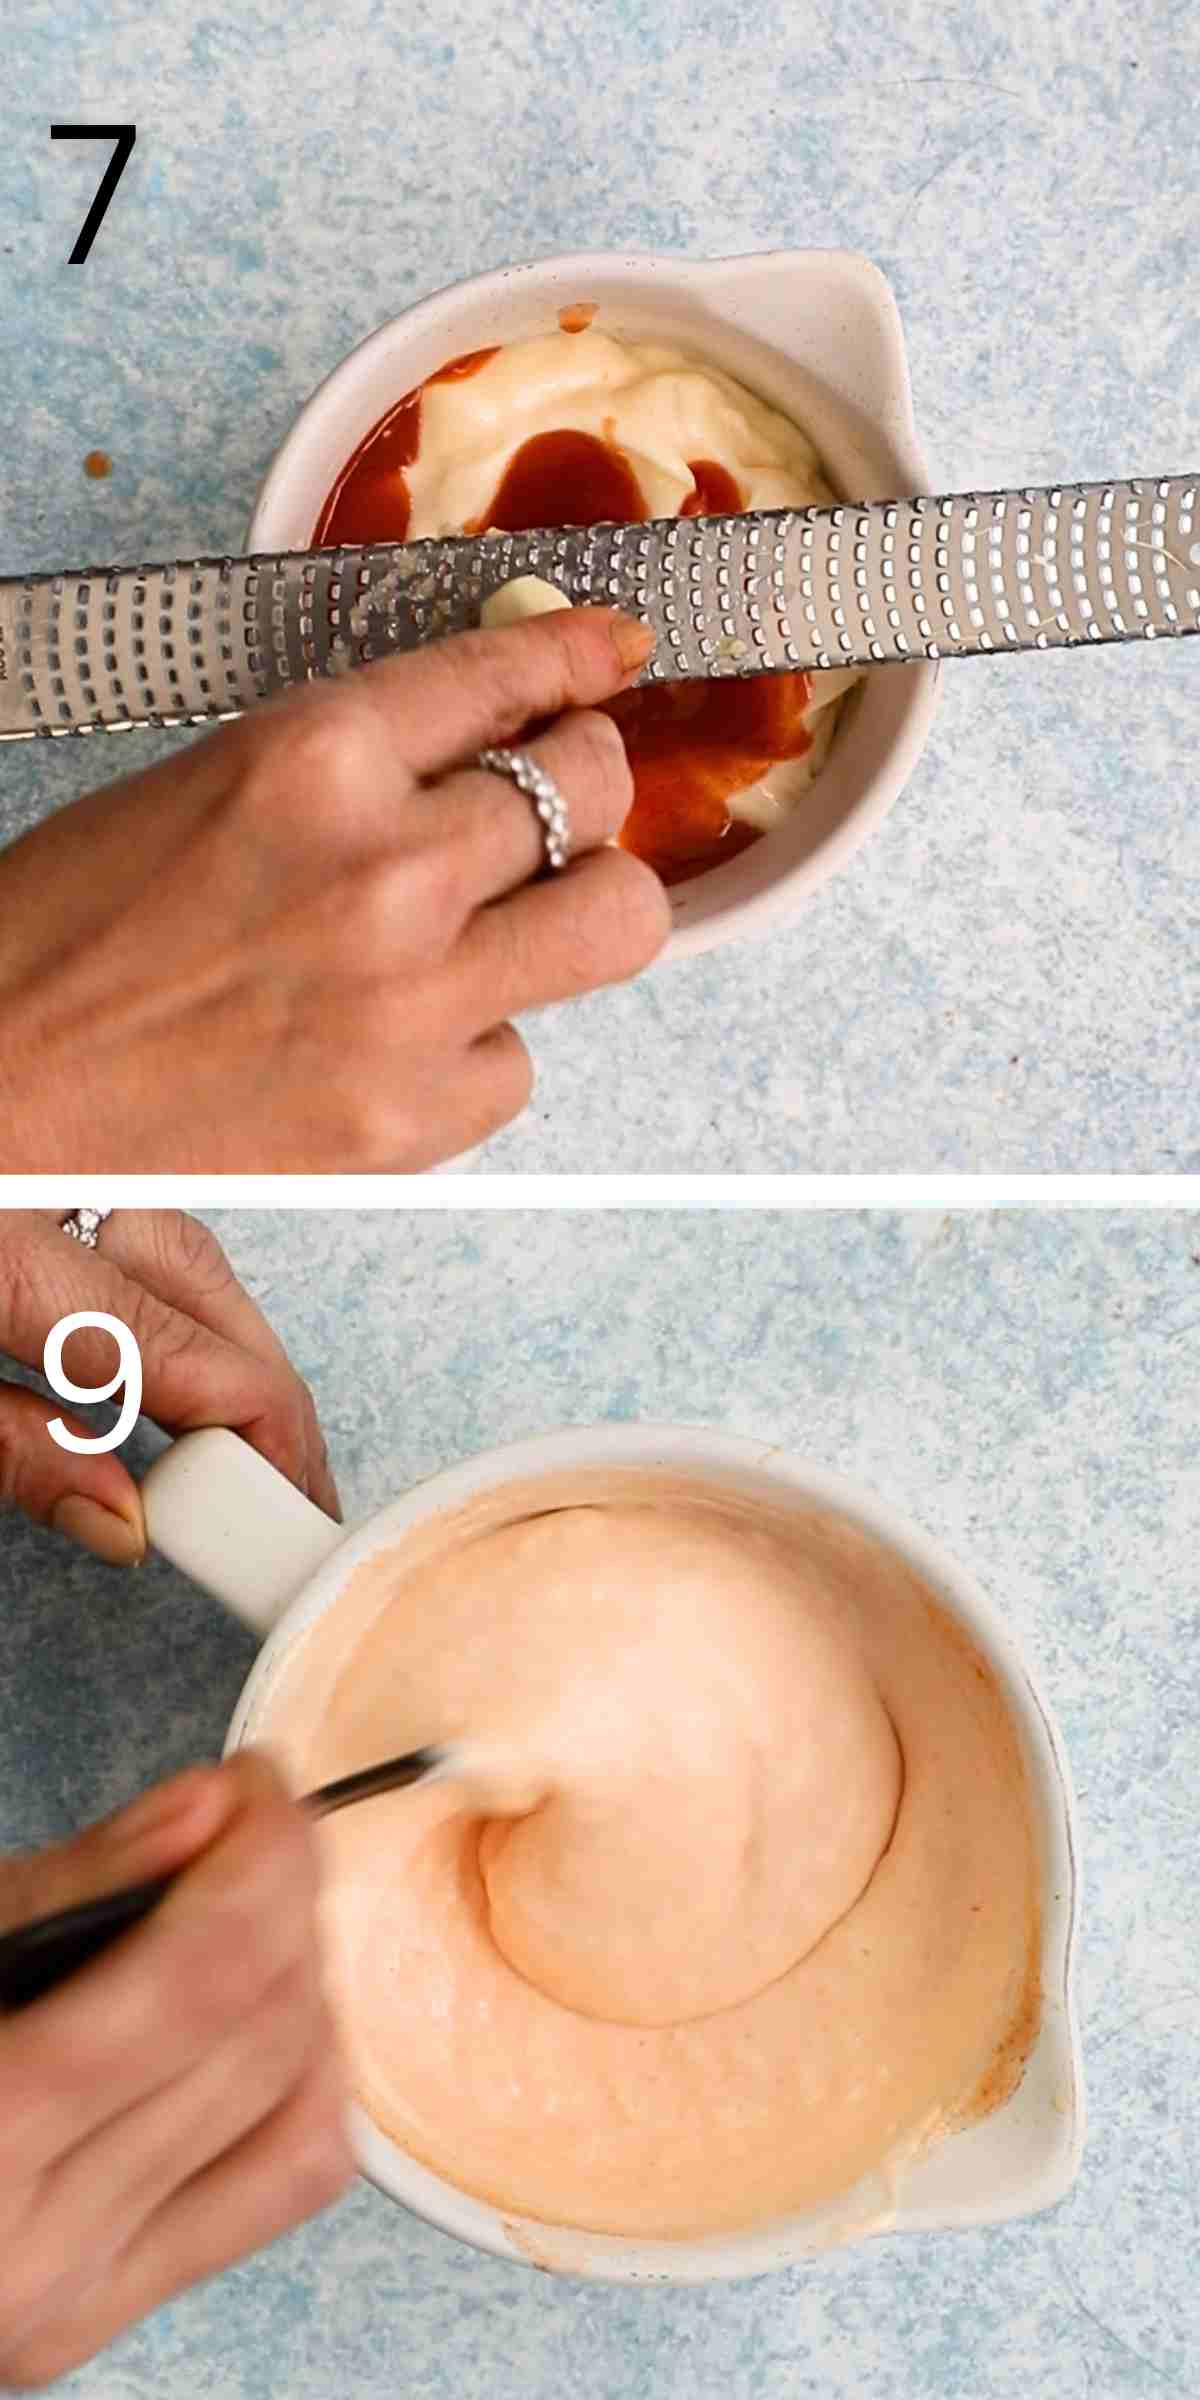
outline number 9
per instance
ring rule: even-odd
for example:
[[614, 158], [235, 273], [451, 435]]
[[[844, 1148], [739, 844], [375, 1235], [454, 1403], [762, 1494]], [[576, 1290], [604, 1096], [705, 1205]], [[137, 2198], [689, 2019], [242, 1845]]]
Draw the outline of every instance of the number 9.
[[[108, 1432], [92, 1438], [73, 1434], [61, 1417], [51, 1420], [46, 1430], [62, 1449], [78, 1454], [95, 1455], [117, 1449], [129, 1436], [141, 1410], [143, 1383], [141, 1355], [131, 1330], [111, 1315], [98, 1312], [80, 1312], [64, 1316], [51, 1330], [44, 1347], [43, 1372], [56, 1396], [74, 1401], [93, 1402], [112, 1398], [123, 1386], [125, 1395], [118, 1420]], [[97, 1328], [109, 1334], [118, 1345], [119, 1367], [110, 1381], [94, 1387], [76, 1385], [66, 1374], [63, 1363], [64, 1342], [75, 1330]]]

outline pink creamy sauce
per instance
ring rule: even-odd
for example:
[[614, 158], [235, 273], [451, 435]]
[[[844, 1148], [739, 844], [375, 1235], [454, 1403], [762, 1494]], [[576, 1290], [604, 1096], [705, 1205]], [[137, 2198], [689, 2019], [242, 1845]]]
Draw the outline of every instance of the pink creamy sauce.
[[475, 1777], [376, 1800], [323, 1826], [334, 1987], [360, 2100], [385, 2133], [460, 2188], [543, 2224], [657, 2238], [716, 2232], [827, 2204], [899, 2171], [931, 2142], [994, 2107], [1017, 2083], [1038, 2024], [1039, 1892], [1030, 1804], [1014, 1729], [994, 1675], [963, 1632], [901, 1561], [838, 1517], [747, 1508], [696, 1483], [631, 1476], [566, 1478], [495, 1497], [369, 1564], [283, 1668], [262, 1735], [306, 1786], [431, 1738], [470, 1741]]

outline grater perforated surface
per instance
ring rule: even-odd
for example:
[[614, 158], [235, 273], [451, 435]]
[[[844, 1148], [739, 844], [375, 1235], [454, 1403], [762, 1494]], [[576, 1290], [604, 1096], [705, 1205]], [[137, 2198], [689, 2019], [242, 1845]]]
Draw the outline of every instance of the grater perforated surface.
[[1194, 476], [911, 499], [779, 512], [416, 542], [400, 545], [39, 575], [0, 581], [0, 739], [195, 723], [235, 716], [285, 689], [475, 625], [485, 596], [517, 575], [536, 574], [558, 585], [572, 603], [617, 605], [653, 624], [660, 638], [644, 682], [1051, 649], [1200, 633], [1200, 473]]

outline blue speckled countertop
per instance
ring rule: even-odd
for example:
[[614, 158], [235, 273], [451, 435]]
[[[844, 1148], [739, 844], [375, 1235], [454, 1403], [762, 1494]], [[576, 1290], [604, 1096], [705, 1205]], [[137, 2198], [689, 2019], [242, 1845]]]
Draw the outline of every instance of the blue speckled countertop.
[[[637, 1416], [704, 1422], [782, 1442], [867, 1479], [944, 1539], [1005, 1602], [1057, 1709], [1079, 1790], [1085, 1872], [1081, 1984], [1091, 2133], [1079, 2183], [1055, 2212], [999, 2230], [884, 2242], [776, 2277], [695, 2291], [609, 2289], [553, 2280], [461, 2249], [360, 2184], [327, 2216], [166, 2310], [68, 2383], [96, 2400], [397, 2400], [563, 2400], [864, 2400], [1155, 2400], [1200, 2389], [1200, 2292], [1195, 2271], [1200, 2150], [1200, 1927], [1195, 1882], [1195, 1794], [1200, 1785], [1200, 1479], [1196, 1464], [1200, 1217], [1179, 1215], [773, 1215], [213, 1214], [210, 1219], [314, 1387], [351, 1519], [433, 1467], [501, 1439], [562, 1422]], [[252, 1654], [249, 1637], [160, 1561], [133, 1577], [105, 1573], [48, 1534], [6, 1520], [0, 1538], [0, 1842], [27, 1844], [63, 1833], [189, 1757], [216, 1750]]]
[[[701, 254], [809, 243], [863, 248], [890, 276], [906, 321], [919, 420], [933, 468], [948, 487], [1200, 467], [1200, 360], [1193, 265], [1200, 243], [1200, 21], [1191, 0], [1064, 0], [985, 12], [972, 0], [887, 0], [867, 11], [832, 0], [746, 11], [724, 1], [538, 0], [499, 13], [473, 0], [383, 10], [372, 0], [240, 0], [237, 8], [178, 0], [17, 0], [7, 13], [0, 109], [0, 401], [7, 431], [0, 477], [0, 570], [237, 547], [263, 467], [301, 400], [353, 342], [411, 298], [469, 271], [559, 249], [628, 245]], [[1191, 644], [948, 671], [941, 719], [914, 783], [866, 851], [777, 936], [680, 966], [532, 1025], [540, 1082], [532, 1110], [476, 1163], [505, 1169], [1180, 1169], [1200, 1166], [1195, 1031], [1200, 1009], [1200, 818], [1195, 805], [1198, 648]], [[11, 832], [154, 748], [140, 735], [124, 745], [6, 751], [0, 763], [0, 832]], [[87, 266], [66, 265], [103, 153], [48, 140], [50, 120], [136, 119], [139, 143]], [[114, 458], [109, 482], [88, 482], [81, 461], [97, 445]]]

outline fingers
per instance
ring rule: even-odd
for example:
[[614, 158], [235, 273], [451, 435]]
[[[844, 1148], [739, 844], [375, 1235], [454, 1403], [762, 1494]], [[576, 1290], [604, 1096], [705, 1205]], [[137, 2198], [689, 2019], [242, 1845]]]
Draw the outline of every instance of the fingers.
[[400, 659], [380, 662], [361, 678], [361, 688], [411, 772], [428, 776], [470, 760], [485, 745], [505, 742], [535, 720], [551, 718], [568, 709], [592, 708], [630, 683], [655, 646], [650, 630], [611, 611], [565, 610], [498, 631], [462, 633]]
[[[533, 803], [507, 778], [494, 771], [468, 769], [424, 788], [418, 807], [432, 837], [450, 844], [464, 859], [464, 887], [473, 905], [486, 902], [530, 879], [545, 863], [543, 832]], [[632, 803], [633, 786], [622, 737], [612, 720], [598, 711], [571, 711], [560, 717], [541, 735], [522, 747], [555, 781], [569, 809], [573, 853], [583, 854], [610, 840], [621, 829]]]
[[0, 2029], [0, 2114], [16, 2157], [29, 2169], [48, 2163], [189, 2072], [257, 2008], [272, 1985], [310, 1954], [316, 1942], [317, 1865], [313, 1828], [266, 1760], [246, 1751], [214, 1773], [228, 1817], [214, 1839], [178, 1877], [153, 1915], [75, 1975]]
[[340, 1522], [341, 1508], [311, 1394], [295, 1373], [284, 1347], [237, 1277], [214, 1233], [197, 1219], [178, 1210], [120, 1210], [106, 1223], [103, 1236], [105, 1257], [170, 1306], [278, 1372], [282, 1394], [285, 1385], [292, 1387], [292, 1404], [299, 1414], [306, 1464], [302, 1486], [317, 1505]]
[[446, 1145], [433, 1154], [439, 1157], [459, 1155], [483, 1142], [522, 1113], [531, 1096], [535, 1077], [527, 1046], [512, 1024], [503, 1023], [482, 1034], [463, 1055], [454, 1093], [454, 1129]]
[[287, 2099], [322, 2050], [336, 2051], [336, 2036], [322, 1987], [316, 1947], [270, 1986], [255, 2009], [185, 2075], [125, 2113], [67, 2154], [42, 2181], [42, 2200], [66, 2260], [101, 2260], [125, 2247], [175, 2191], [241, 2140]]
[[237, 2147], [179, 2191], [151, 2225], [127, 2264], [127, 2314], [140, 2315], [178, 2285], [178, 2260], [188, 2260], [186, 2280], [190, 2281], [266, 2244], [334, 2202], [353, 2179], [355, 2164], [346, 2124], [346, 2084], [339, 2057], [332, 2051], [316, 2057], [305, 2079], [283, 2104]]
[[[338, 2195], [354, 2169], [345, 2128], [345, 2080], [337, 2033], [325, 1993], [319, 1953], [314, 1937], [186, 2070], [72, 2144], [40, 2170], [31, 2170], [26, 2125], [5, 2126], [5, 2155], [14, 2177], [13, 2197], [25, 2183], [37, 2199], [14, 2213], [6, 2236], [0, 2340], [0, 2374], [7, 2388], [44, 2382], [89, 2355], [159, 2300], [263, 2243]], [[192, 1834], [218, 1792], [225, 1809], [278, 1804], [282, 1789], [267, 1763], [246, 1753], [229, 1772], [191, 1771], [70, 1848], [106, 1848], [109, 1875], [125, 1841], [124, 1873], [145, 1871], [146, 1858], [132, 1859], [148, 1810], [174, 1796], [176, 1827], [191, 1809]], [[73, 1891], [56, 1890], [55, 1905], [80, 1894], [77, 1855]], [[18, 2021], [17, 2035], [44, 2010], [44, 2004]], [[26, 2078], [37, 2073], [36, 2058], [21, 2061]], [[161, 2013], [155, 2035], [161, 2045], [167, 2022]]]
[[568, 710], [590, 708], [628, 685], [654, 646], [650, 630], [609, 610], [565, 611], [501, 631], [460, 634], [332, 685], [307, 686], [254, 713], [252, 720], [211, 739], [237, 767], [232, 799], [241, 852], [236, 894], [239, 908], [310, 890], [347, 866], [408, 840], [418, 805], [417, 780], [473, 761], [480, 748]]
[[465, 985], [475, 1009], [502, 1017], [628, 979], [650, 963], [666, 940], [672, 921], [665, 891], [650, 869], [624, 851], [604, 850], [586, 856], [552, 881], [533, 883], [479, 913], [464, 935], [461, 950]]
[[[47, 1332], [65, 1314], [85, 1311], [109, 1313], [130, 1327], [142, 1354], [144, 1409], [170, 1432], [220, 1424], [240, 1433], [301, 1489], [309, 1490], [310, 1405], [303, 1388], [287, 1365], [257, 1356], [160, 1298], [134, 1275], [127, 1275], [108, 1253], [109, 1227], [97, 1250], [85, 1250], [62, 1234], [55, 1221], [37, 1212], [15, 1212], [0, 1224], [0, 1326], [7, 1351], [28, 1366], [41, 1368]], [[64, 1356], [68, 1374], [77, 1384], [102, 1383], [113, 1375], [113, 1339], [101, 1331], [83, 1330], [70, 1336]]]
[[443, 1053], [433, 1060], [420, 1086], [410, 1086], [403, 1096], [393, 1096], [376, 1079], [363, 1118], [369, 1117], [365, 1151], [374, 1172], [416, 1172], [469, 1151], [512, 1120], [527, 1105], [533, 1085], [533, 1068], [523, 1040], [510, 1024], [492, 1026], [447, 1060]]
[[[78, 1835], [37, 1852], [0, 1860], [0, 1930], [16, 1926], [114, 1890], [178, 1870], [216, 1835], [236, 1804], [236, 1786], [212, 1766], [194, 1766], [141, 1794], [133, 1802]], [[0, 2060], [5, 2037], [0, 2027]]]
[[0, 1384], [0, 1506], [11, 1506], [76, 1541], [107, 1564], [130, 1567], [145, 1556], [146, 1538], [141, 1501], [137, 1486], [114, 1452], [92, 1455], [65, 1451], [48, 1433], [49, 1421], [61, 1417], [73, 1433], [85, 1434], [87, 1429], [56, 1401], [50, 1403], [26, 1388]]
[[23, 2389], [55, 2379], [106, 2345], [124, 2326], [148, 2314], [169, 2297], [267, 2244], [337, 2199], [353, 2177], [354, 2161], [346, 2130], [344, 2084], [337, 2056], [318, 2052], [305, 2075], [279, 2106], [231, 2149], [177, 2189], [124, 2252], [111, 2261], [74, 2303], [54, 2305], [25, 2337], [9, 2343], [0, 2365], [10, 2386]]
[[[161, 2297], [255, 2246], [337, 2194], [352, 2171], [344, 2124], [344, 2078], [317, 1945], [315, 1853], [311, 1829], [267, 1760], [246, 1752], [220, 1770], [191, 1770], [71, 1845], [0, 1871], [0, 1900], [8, 1914], [21, 1899], [22, 1875], [36, 1874], [41, 1908], [181, 1864], [180, 1848], [213, 1837], [146, 1926], [0, 2031], [0, 2092], [6, 2167], [14, 2198], [25, 2186], [37, 2204], [18, 2207], [6, 2233], [0, 2373], [8, 2387], [41, 2383], [84, 2358]], [[55, 2121], [55, 2107], [76, 2072], [84, 2104]], [[189, 2013], [194, 2056], [179, 2035], [182, 2013]], [[131, 1968], [140, 1984], [137, 2009], [128, 2010]], [[105, 2065], [102, 2023], [118, 2046]], [[93, 2046], [86, 2061], [71, 2049], [82, 2038]]]

